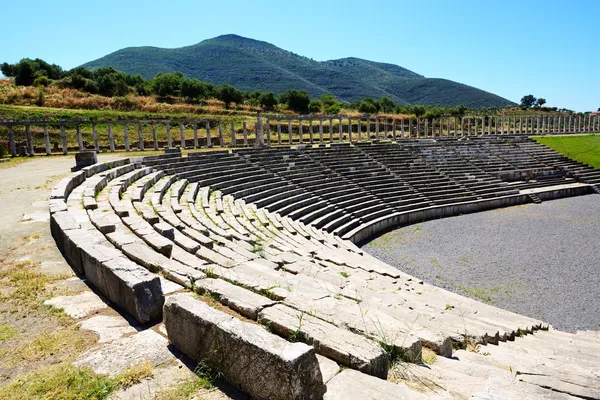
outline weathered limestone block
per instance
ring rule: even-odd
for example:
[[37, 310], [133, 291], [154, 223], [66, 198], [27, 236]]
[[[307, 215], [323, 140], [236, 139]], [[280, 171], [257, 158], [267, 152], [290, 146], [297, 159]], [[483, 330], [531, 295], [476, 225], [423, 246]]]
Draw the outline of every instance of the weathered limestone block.
[[144, 323], [158, 319], [161, 315], [161, 309], [164, 303], [164, 297], [159, 277], [149, 272], [142, 267], [124, 257], [119, 257], [103, 263], [104, 268], [104, 281], [106, 285], [106, 291], [105, 295], [112, 301], [117, 304], [136, 319], [139, 323]]
[[170, 341], [185, 354], [196, 361], [202, 361], [223, 374], [224, 378], [256, 399], [282, 400], [295, 399], [321, 399], [325, 389], [318, 361], [313, 348], [301, 343], [290, 343], [259, 326], [244, 322], [210, 307], [204, 303], [187, 294], [176, 294], [169, 297], [164, 308], [165, 324]]
[[[81, 151], [75, 154], [76, 166], [71, 170], [78, 171], [86, 167], [90, 167], [98, 163], [96, 151]], [[86, 172], [83, 173], [87, 176]]]
[[66, 178], [65, 178], [58, 182], [51, 192], [50, 199], [64, 199], [66, 200], [73, 189], [78, 186], [85, 181], [85, 174], [83, 171], [79, 171]]
[[201, 293], [207, 292], [219, 296], [221, 303], [237, 311], [241, 314], [250, 319], [256, 320], [259, 312], [264, 308], [275, 303], [275, 302], [265, 297], [220, 279], [207, 278], [196, 283], [198, 292]]
[[110, 344], [93, 348], [80, 355], [74, 364], [83, 367], [88, 367], [99, 374], [104, 374], [115, 375], [124, 373], [128, 368], [143, 361], [149, 361], [153, 367], [167, 363], [175, 358], [171, 351], [169, 351], [168, 342], [163, 336], [151, 329], [148, 329], [137, 334], [116, 340]]
[[401, 384], [397, 384], [383, 380], [349, 369], [345, 369], [328, 382], [324, 400], [346, 400], [350, 399], [373, 400], [398, 400], [402, 399], [413, 400], [427, 399], [428, 396], [412, 390], [406, 386]]
[[168, 239], [173, 240], [175, 235], [174, 234], [174, 228], [170, 225], [164, 222], [161, 222], [153, 225], [156, 231], [161, 235]]
[[358, 335], [312, 316], [298, 311], [281, 304], [266, 308], [259, 313], [258, 322], [264, 325], [268, 325], [277, 333], [287, 338], [291, 335], [297, 335], [298, 339], [315, 347], [317, 353], [333, 360], [340, 364], [383, 379], [387, 378], [388, 368], [388, 357], [379, 344], [362, 336]]

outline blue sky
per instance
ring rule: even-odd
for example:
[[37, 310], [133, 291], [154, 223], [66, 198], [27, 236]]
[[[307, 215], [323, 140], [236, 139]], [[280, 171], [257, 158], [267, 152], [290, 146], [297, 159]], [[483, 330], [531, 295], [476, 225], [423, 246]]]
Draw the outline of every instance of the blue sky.
[[304, 1], [300, 2], [272, 1], [202, 1], [182, 0], [160, 1], [69, 1], [7, 1], [2, 7], [4, 34], [0, 36], [0, 62], [15, 62], [24, 57], [41, 58], [69, 69], [124, 47], [148, 45], [162, 47], [180, 47], [222, 34], [233, 33], [272, 43], [280, 47], [317, 60], [324, 60], [351, 56], [399, 65], [429, 77], [447, 78], [492, 92], [517, 102], [525, 94], [547, 98], [548, 105], [569, 108], [577, 111], [596, 110], [600, 105], [600, 0], [569, 1], [436, 1]]

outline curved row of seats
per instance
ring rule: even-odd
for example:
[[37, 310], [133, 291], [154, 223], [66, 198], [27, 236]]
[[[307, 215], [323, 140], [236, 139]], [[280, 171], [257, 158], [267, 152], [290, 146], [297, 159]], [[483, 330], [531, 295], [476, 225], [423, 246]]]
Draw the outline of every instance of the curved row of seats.
[[[496, 344], [546, 327], [542, 322], [492, 307], [423, 283], [366, 254], [340, 235], [379, 219], [404, 212], [407, 204], [426, 208], [445, 204], [449, 192], [480, 201], [486, 196], [502, 198], [510, 188], [486, 169], [465, 162], [461, 171], [454, 169], [461, 163], [449, 145], [441, 149], [424, 142], [419, 148], [394, 148], [395, 143], [291, 149], [247, 149], [231, 153], [226, 151], [199, 153], [184, 157], [168, 155], [135, 160], [125, 159], [89, 167], [61, 181], [52, 192], [50, 204], [52, 233], [71, 264], [111, 301], [143, 323], [160, 318], [165, 300], [173, 289], [168, 280], [197, 293], [209, 293], [241, 316], [267, 327], [275, 335], [311, 344], [317, 353], [341, 365], [386, 379], [390, 354], [419, 363], [422, 345], [444, 356], [451, 356], [453, 344], [475, 343]], [[543, 159], [549, 170], [562, 162], [570, 174], [586, 174], [584, 166], [568, 163], [526, 142], [517, 142], [525, 154]], [[431, 175], [430, 186], [427, 177], [418, 177], [417, 169]], [[402, 166], [392, 164], [393, 157], [404, 158]]]
[[[86, 229], [86, 237], [95, 236], [91, 249], [75, 236], [60, 242], [61, 247], [68, 249], [71, 241], [79, 244], [78, 251], [70, 253], [70, 260], [85, 260], [100, 247], [111, 250], [108, 256], [80, 269], [103, 294], [144, 323], [157, 316], [165, 295], [156, 289], [154, 299], [139, 299], [143, 291], [135, 290], [136, 301], [113, 295], [114, 288], [103, 285], [94, 268], [118, 270], [123, 263], [132, 273], [141, 274], [160, 288], [161, 276], [190, 289], [213, 292], [228, 299], [227, 304], [246, 317], [283, 326], [293, 330], [298, 329], [296, 314], [304, 315], [308, 337], [321, 342], [320, 352], [340, 363], [370, 373], [381, 375], [381, 349], [373, 351], [373, 343], [381, 342], [418, 360], [422, 344], [446, 356], [452, 354], [452, 341], [463, 342], [465, 338], [484, 343], [510, 339], [521, 332], [541, 328], [541, 322], [490, 307], [419, 282], [364, 253], [351, 243], [327, 232], [214, 190], [197, 182], [191, 182], [152, 168], [128, 163], [82, 181], [60, 199], [66, 206], [54, 210], [52, 216], [57, 234], [75, 229]], [[330, 333], [349, 336], [344, 357], [336, 353], [327, 339]], [[369, 356], [353, 354], [356, 342], [365, 341]], [[447, 304], [453, 304], [462, 313], [460, 317], [445, 309]], [[66, 215], [78, 223], [78, 228], [65, 225]], [[143, 315], [138, 311], [143, 306], [154, 311]], [[268, 309], [275, 304], [279, 307], [276, 312]], [[121, 286], [132, 282], [126, 277]]]

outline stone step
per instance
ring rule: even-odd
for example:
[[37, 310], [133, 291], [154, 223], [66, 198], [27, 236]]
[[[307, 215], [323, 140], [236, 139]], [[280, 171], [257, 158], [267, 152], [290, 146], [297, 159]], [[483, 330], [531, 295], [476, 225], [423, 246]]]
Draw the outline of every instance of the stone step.
[[259, 326], [238, 320], [234, 317], [214, 309], [188, 295], [176, 294], [169, 297], [164, 308], [164, 320], [170, 342], [181, 351], [193, 360], [200, 361], [220, 372], [226, 380], [256, 399], [321, 399], [325, 391], [319, 363], [314, 348], [302, 343], [290, 343]]
[[300, 341], [312, 345], [317, 353], [335, 361], [340, 364], [383, 379], [387, 378], [388, 366], [388, 357], [379, 344], [373, 341], [324, 321], [305, 313], [300, 312], [284, 305], [278, 304], [261, 310], [258, 316], [258, 322], [264, 325], [270, 330], [289, 340]]

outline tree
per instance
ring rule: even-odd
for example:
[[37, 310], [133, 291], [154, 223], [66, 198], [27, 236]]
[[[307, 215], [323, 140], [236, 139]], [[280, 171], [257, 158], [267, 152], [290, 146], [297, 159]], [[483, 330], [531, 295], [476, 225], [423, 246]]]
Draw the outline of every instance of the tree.
[[341, 104], [336, 102], [336, 103], [330, 105], [326, 107], [324, 111], [325, 111], [326, 114], [336, 114], [340, 113], [341, 109]]
[[304, 90], [300, 90], [300, 91], [292, 89], [285, 92], [280, 95], [279, 102], [287, 104], [289, 109], [293, 111], [300, 112], [307, 112], [310, 99], [308, 93]]
[[311, 113], [319, 113], [322, 111], [323, 107], [322, 101], [314, 99], [316, 100], [311, 100], [308, 106], [308, 111]]
[[536, 97], [530, 94], [523, 97], [522, 97], [520, 106], [523, 108], [529, 108], [533, 107], [536, 103], [537, 99]]
[[244, 94], [238, 89], [230, 85], [222, 85], [216, 89], [217, 98], [225, 103], [226, 108], [230, 108], [229, 107], [231, 103], [242, 103], [244, 100]]
[[35, 71], [36, 73], [36, 66], [33, 61], [27, 59], [23, 59], [16, 65], [15, 84], [19, 86], [31, 86], [36, 78]]
[[379, 110], [385, 113], [390, 113], [394, 111], [396, 105], [392, 100], [385, 96], [380, 99], [379, 100]]
[[9, 63], [5, 62], [0, 66], [0, 69], [2, 73], [5, 77], [14, 77], [16, 74], [16, 65], [12, 64], [7, 64]]
[[184, 78], [183, 74], [180, 72], [176, 72], [172, 73], [158, 73], [152, 80], [152, 91], [162, 97], [175, 96], [179, 95]]
[[319, 99], [325, 108], [329, 107], [335, 104], [338, 104], [338, 101], [335, 96], [334, 96], [330, 94], [323, 94]]
[[184, 79], [181, 85], [181, 95], [186, 98], [187, 102], [198, 101], [208, 97], [208, 89], [203, 83], [196, 79]]
[[379, 112], [379, 106], [378, 102], [371, 98], [366, 98], [362, 100], [361, 100], [358, 105], [358, 110], [361, 112], [370, 114]]
[[538, 98], [537, 101], [537, 105], [538, 107], [542, 107], [545, 103], [546, 105], [546, 99], [542, 98]]
[[260, 104], [264, 109], [268, 110], [272, 110], [277, 104], [277, 100], [275, 96], [272, 92], [267, 92], [269, 93], [262, 93], [259, 98]]
[[418, 118], [422, 116], [426, 113], [427, 109], [424, 105], [414, 105], [416, 106], [412, 106], [412, 111], [415, 115]]

